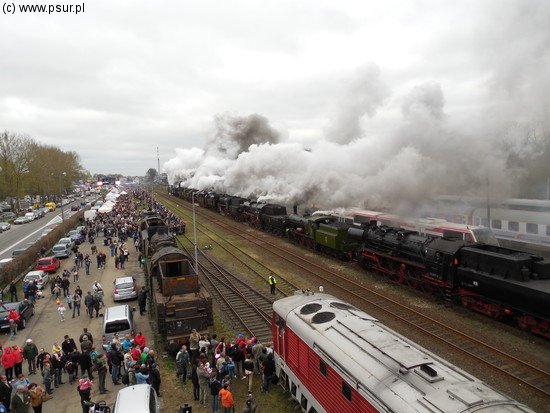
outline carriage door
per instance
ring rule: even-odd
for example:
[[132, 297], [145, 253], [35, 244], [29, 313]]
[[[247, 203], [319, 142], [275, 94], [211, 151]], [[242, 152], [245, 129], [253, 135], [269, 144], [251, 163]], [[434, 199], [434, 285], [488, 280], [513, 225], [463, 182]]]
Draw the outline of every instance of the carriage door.
[[276, 321], [277, 325], [277, 347], [279, 355], [285, 362], [286, 364], [286, 350], [285, 327], [285, 320], [282, 318], [278, 317], [278, 320]]

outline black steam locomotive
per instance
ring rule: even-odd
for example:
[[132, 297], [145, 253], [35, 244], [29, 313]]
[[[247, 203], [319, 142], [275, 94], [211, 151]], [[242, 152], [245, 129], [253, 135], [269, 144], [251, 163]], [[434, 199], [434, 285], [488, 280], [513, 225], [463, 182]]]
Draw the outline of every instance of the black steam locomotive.
[[288, 215], [284, 206], [253, 201], [237, 197], [175, 186], [169, 189], [171, 194], [187, 200], [195, 199], [203, 206], [268, 232], [287, 237], [292, 241], [305, 246], [340, 258], [357, 260], [363, 267], [374, 271], [398, 283], [433, 294], [499, 320], [512, 320], [521, 328], [550, 339], [550, 262], [536, 255], [496, 246], [469, 242], [450, 237], [425, 236], [413, 231], [367, 223], [359, 227], [349, 223], [339, 222], [335, 217], [318, 215], [312, 216]]

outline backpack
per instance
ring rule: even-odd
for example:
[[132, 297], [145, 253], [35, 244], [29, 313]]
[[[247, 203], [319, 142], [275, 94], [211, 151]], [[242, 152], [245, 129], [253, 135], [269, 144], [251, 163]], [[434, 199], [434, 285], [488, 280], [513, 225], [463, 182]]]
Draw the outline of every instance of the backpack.
[[129, 383], [129, 377], [128, 373], [124, 373], [122, 376], [121, 380], [123, 384], [128, 385]]

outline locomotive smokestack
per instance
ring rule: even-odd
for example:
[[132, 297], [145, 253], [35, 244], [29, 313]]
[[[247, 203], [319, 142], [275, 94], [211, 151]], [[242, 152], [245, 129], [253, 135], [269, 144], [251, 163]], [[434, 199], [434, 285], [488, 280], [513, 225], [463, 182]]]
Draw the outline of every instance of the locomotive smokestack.
[[297, 209], [298, 209], [297, 205], [294, 205], [293, 208], [293, 212], [294, 214], [298, 214]]

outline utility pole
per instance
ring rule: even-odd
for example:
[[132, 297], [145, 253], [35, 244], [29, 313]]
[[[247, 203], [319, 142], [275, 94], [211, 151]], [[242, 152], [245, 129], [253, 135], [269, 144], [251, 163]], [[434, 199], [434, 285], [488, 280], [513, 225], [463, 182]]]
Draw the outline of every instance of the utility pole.
[[66, 172], [62, 172], [62, 173], [60, 176], [60, 188], [61, 206], [61, 213], [62, 223], [64, 223], [64, 219], [63, 202], [63, 177], [66, 176]]
[[489, 192], [489, 177], [487, 177], [487, 228], [491, 228], [491, 195]]
[[194, 240], [193, 238], [194, 245], [195, 271], [198, 276], [198, 255], [197, 238], [196, 225], [195, 210], [195, 206], [194, 197], [195, 193], [193, 191], [192, 196], [192, 216], [193, 220], [194, 236]]
[[160, 180], [160, 166], [159, 149], [157, 145], [157, 172]]

